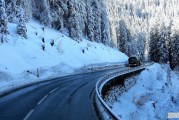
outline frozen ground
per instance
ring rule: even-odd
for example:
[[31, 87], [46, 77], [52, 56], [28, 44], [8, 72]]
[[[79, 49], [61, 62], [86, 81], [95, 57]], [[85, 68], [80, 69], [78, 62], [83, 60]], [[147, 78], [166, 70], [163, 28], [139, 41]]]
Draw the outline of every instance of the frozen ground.
[[[10, 33], [7, 37], [6, 42], [0, 44], [0, 94], [7, 90], [15, 88], [22, 85], [43, 80], [50, 78], [72, 74], [86, 70], [97, 70], [101, 69], [104, 65], [107, 67], [111, 65], [115, 66], [115, 65], [127, 60], [127, 56], [115, 49], [105, 46], [102, 44], [88, 41], [84, 39], [81, 41], [75, 41], [63, 34], [58, 31], [45, 27], [44, 27], [37, 22], [32, 19], [27, 25], [27, 33], [28, 39], [25, 39], [20, 36], [16, 34], [16, 24], [8, 23], [8, 29]], [[54, 45], [51, 45], [52, 41], [54, 41]], [[44, 47], [44, 50], [41, 48]]]
[[147, 69], [143, 71], [140, 75], [136, 76], [137, 77], [130, 78], [126, 81], [124, 87], [120, 86], [112, 88], [112, 89], [109, 93], [109, 94], [105, 99], [107, 103], [112, 109], [121, 119], [122, 120], [166, 120], [168, 116], [168, 113], [172, 112], [177, 113], [179, 112], [179, 72], [177, 71], [171, 71], [168, 66], [169, 65], [164, 65], [154, 64]]

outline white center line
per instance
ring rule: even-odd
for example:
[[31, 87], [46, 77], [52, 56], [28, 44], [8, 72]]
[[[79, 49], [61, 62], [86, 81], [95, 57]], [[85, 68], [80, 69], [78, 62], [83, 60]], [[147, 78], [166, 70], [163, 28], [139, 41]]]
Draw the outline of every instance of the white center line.
[[38, 105], [42, 103], [48, 96], [48, 95], [44, 96], [37, 104]]
[[29, 111], [29, 112], [23, 120], [27, 120], [33, 112], [35, 110], [33, 109]]
[[49, 92], [50, 94], [56, 91], [59, 87], [56, 88]]

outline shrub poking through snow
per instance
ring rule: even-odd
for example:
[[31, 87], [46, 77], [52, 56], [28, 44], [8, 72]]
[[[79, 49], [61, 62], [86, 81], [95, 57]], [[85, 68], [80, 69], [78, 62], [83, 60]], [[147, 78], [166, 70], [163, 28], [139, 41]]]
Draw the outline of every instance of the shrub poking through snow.
[[45, 27], [42, 27], [42, 31], [45, 32]]
[[42, 41], [44, 44], [45, 42], [45, 38], [43, 36]]
[[64, 52], [62, 48], [62, 46], [63, 46], [61, 41], [60, 41], [57, 47], [58, 52], [61, 54]]
[[37, 67], [37, 77], [39, 78], [40, 77], [39, 73], [39, 69]]
[[82, 52], [85, 53], [85, 51], [86, 50], [82, 49]]
[[36, 72], [28, 70], [26, 72], [39, 78], [40, 77], [39, 73], [40, 75], [38, 67], [36, 71]]
[[52, 39], [50, 43], [51, 46], [54, 46], [54, 40]]
[[2, 44], [6, 41], [7, 43], [7, 39], [5, 35], [1, 34], [0, 39]]
[[41, 46], [43, 51], [45, 51], [45, 44], [41, 44], [43, 45]]
[[3, 34], [1, 37], [1, 43], [3, 43]]

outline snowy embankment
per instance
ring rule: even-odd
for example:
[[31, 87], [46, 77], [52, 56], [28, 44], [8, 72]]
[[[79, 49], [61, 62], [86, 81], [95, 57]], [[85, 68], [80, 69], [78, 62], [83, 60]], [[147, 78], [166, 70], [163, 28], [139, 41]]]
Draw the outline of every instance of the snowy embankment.
[[120, 86], [112, 88], [112, 89], [109, 93], [109, 94], [105, 99], [107, 103], [118, 116], [123, 120], [166, 120], [168, 116], [168, 113], [177, 113], [179, 110], [179, 73], [177, 72], [171, 71], [168, 66], [169, 65], [164, 65], [154, 64], [137, 76], [128, 79], [125, 82], [124, 86]]
[[33, 82], [44, 80], [50, 78], [62, 76], [75, 73], [81, 69], [88, 69], [88, 67], [92, 66], [93, 63], [96, 67], [99, 62], [101, 66], [105, 65], [101, 63], [110, 63], [108, 64], [114, 63], [123, 62], [127, 60], [127, 56], [115, 49], [105, 46], [102, 44], [88, 41], [84, 39], [81, 41], [76, 41], [63, 34], [58, 31], [45, 27], [44, 27], [37, 22], [32, 19], [27, 25], [27, 33], [28, 39], [23, 38], [16, 34], [16, 24], [9, 23], [8, 26], [9, 33], [7, 37], [7, 41], [3, 43], [0, 43], [0, 90], [2, 94], [2, 92], [12, 88]]

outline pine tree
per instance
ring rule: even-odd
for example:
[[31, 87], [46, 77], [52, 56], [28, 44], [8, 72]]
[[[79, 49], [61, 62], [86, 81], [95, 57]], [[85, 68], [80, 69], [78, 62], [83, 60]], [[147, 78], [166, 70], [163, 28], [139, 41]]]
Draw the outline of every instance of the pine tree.
[[8, 21], [11, 22], [15, 22], [13, 23], [17, 22], [17, 18], [18, 6], [16, 5], [16, 1], [18, 0], [12, 0], [8, 3], [7, 4], [7, 8], [6, 12], [8, 17]]
[[39, 1], [37, 0], [31, 0], [31, 4], [32, 10], [31, 8], [32, 16], [32, 17], [38, 20], [40, 20], [40, 13], [41, 13], [40, 9], [40, 5], [38, 4], [40, 4], [40, 0]]
[[171, 34], [171, 42], [170, 49], [171, 59], [170, 57], [171, 61], [170, 59], [171, 68], [173, 69], [177, 66], [179, 66], [179, 51], [178, 53], [179, 49], [179, 41], [178, 43], [179, 39], [179, 32], [175, 30], [173, 30]]
[[150, 32], [150, 43], [149, 48], [150, 60], [157, 62], [159, 62], [158, 49], [157, 43], [159, 42], [159, 36], [158, 29], [156, 28], [152, 28]]
[[19, 21], [17, 27], [17, 34], [18, 34], [23, 37], [27, 39], [27, 33], [26, 35], [27, 30], [25, 22], [24, 13], [24, 12], [21, 6], [20, 6], [18, 11]]
[[94, 40], [99, 43], [100, 41], [101, 43], [101, 20], [102, 22], [101, 17], [101, 8], [100, 10], [101, 6], [102, 5], [98, 2], [100, 1], [94, 1], [91, 7], [92, 7], [94, 15], [94, 25], [95, 23], [94, 28]]
[[107, 16], [107, 14], [104, 9], [101, 16], [101, 38], [102, 36], [101, 40], [102, 38], [102, 43], [106, 45], [110, 45], [111, 38], [110, 37], [110, 30], [109, 32], [110, 28], [109, 23]]
[[8, 30], [7, 25], [8, 22], [7, 17], [5, 10], [5, 5], [4, 0], [0, 0], [0, 33], [5, 35], [8, 34]]
[[137, 55], [138, 51], [138, 49], [136, 48], [138, 48], [137, 44], [138, 46], [137, 41], [138, 43], [138, 38], [137, 37], [133, 37], [129, 39], [125, 44], [125, 52], [128, 56]]
[[87, 23], [86, 28], [87, 26], [86, 31], [87, 29], [87, 35], [90, 40], [90, 41], [94, 41], [94, 26], [95, 24], [94, 17], [92, 9], [91, 4], [89, 1], [87, 4]]
[[124, 21], [122, 20], [120, 20], [119, 23], [118, 38], [118, 44], [120, 51], [126, 53], [126, 47], [127, 49], [126, 45], [129, 39], [128, 40], [129, 35], [128, 37], [128, 32], [127, 27]]
[[25, 0], [21, 1], [21, 4], [20, 4], [24, 10], [24, 17], [26, 22], [30, 20], [32, 17], [32, 1], [34, 0]]
[[78, 19], [79, 17], [78, 13], [77, 13], [75, 8], [71, 2], [69, 5], [69, 14], [70, 12], [68, 23], [69, 30], [70, 36], [71, 37], [74, 39], [79, 40], [81, 33], [81, 32]]
[[62, 30], [64, 26], [63, 22], [63, 18], [64, 12], [60, 5], [61, 4], [56, 1], [52, 1], [50, 4], [51, 12], [50, 11], [51, 15], [52, 23], [52, 27], [58, 30], [62, 31]]
[[168, 45], [170, 45], [166, 43], [169, 43], [169, 36], [170, 36], [166, 27], [164, 26], [163, 26], [159, 35], [159, 40], [157, 44], [158, 46], [159, 52], [158, 50], [159, 58], [159, 62], [162, 63], [167, 63], [169, 60]]
[[40, 2], [40, 9], [41, 7], [40, 14], [40, 22], [45, 25], [47, 26], [51, 26], [52, 20], [50, 15], [50, 11], [49, 2], [48, 0], [44, 0], [41, 4]]
[[83, 35], [87, 36], [85, 35], [87, 34], [85, 29], [86, 25], [85, 23], [87, 23], [87, 15], [88, 13], [86, 11], [86, 3], [82, 3], [80, 4], [79, 5], [78, 10], [79, 16], [80, 28], [82, 31]]
[[137, 34], [137, 40], [136, 44], [138, 45], [136, 45], [137, 53], [136, 53], [140, 58], [142, 60], [144, 60], [145, 44], [146, 39], [145, 41], [146, 38], [145, 33], [141, 32]]

